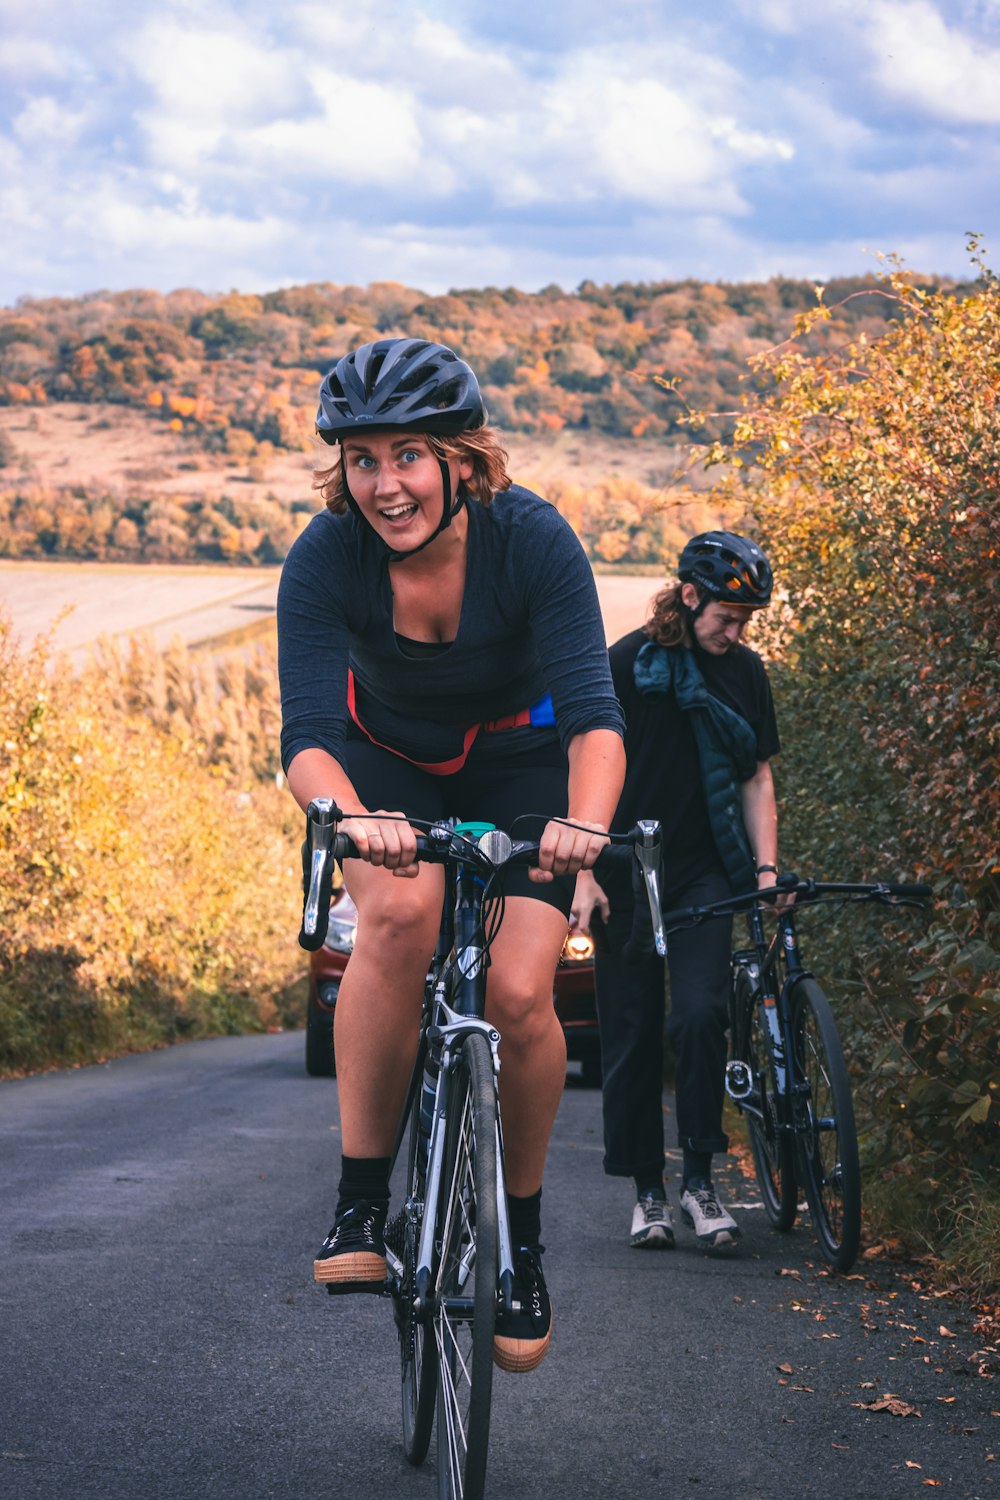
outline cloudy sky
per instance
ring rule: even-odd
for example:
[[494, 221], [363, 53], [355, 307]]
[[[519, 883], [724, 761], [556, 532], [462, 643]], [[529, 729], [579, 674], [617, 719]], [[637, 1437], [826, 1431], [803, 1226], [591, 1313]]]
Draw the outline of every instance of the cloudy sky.
[[875, 252], [898, 252], [915, 270], [965, 274], [964, 231], [983, 231], [994, 266], [1000, 262], [1000, 0], [520, 0], [128, 0], [0, 0], [0, 299], [131, 287], [263, 290], [305, 281], [399, 281], [432, 292], [491, 284], [524, 287], [691, 276], [739, 280], [781, 273], [819, 278], [871, 269]]

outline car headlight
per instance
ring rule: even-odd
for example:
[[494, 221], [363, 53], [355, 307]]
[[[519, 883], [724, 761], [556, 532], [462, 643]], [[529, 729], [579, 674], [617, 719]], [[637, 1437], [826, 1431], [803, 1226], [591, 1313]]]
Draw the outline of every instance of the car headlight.
[[328, 931], [324, 942], [324, 946], [334, 951], [350, 954], [354, 947], [357, 926], [356, 919], [339, 917], [331, 913], [329, 920]]
[[591, 935], [573, 931], [568, 934], [563, 945], [562, 960], [567, 963], [580, 963], [588, 961], [594, 957], [595, 946]]

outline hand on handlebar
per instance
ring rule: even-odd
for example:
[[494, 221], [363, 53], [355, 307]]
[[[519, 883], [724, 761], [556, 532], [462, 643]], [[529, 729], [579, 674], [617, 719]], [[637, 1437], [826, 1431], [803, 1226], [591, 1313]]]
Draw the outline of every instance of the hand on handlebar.
[[416, 834], [402, 813], [393, 814], [383, 809], [369, 814], [345, 818], [339, 825], [339, 831], [349, 836], [357, 847], [358, 857], [374, 866], [388, 869], [396, 877], [413, 878], [420, 872], [416, 858]]
[[529, 870], [529, 878], [539, 883], [551, 882], [557, 875], [575, 874], [592, 866], [603, 848], [609, 843], [607, 830], [600, 825], [582, 822], [575, 826], [560, 820], [553, 820], [547, 823], [539, 844], [538, 868]]
[[[794, 890], [777, 896], [771, 895], [766, 898], [766, 904], [777, 909], [785, 909], [795, 904], [796, 897]], [[762, 870], [757, 877], [758, 890], [772, 889], [778, 881], [778, 875], [767, 870]]]

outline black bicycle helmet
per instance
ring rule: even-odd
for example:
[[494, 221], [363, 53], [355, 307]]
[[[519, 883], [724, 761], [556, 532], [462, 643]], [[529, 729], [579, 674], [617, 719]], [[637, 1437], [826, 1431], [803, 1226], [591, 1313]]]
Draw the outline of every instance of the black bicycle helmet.
[[329, 445], [372, 428], [392, 428], [446, 436], [483, 426], [485, 410], [478, 382], [472, 369], [446, 346], [415, 338], [385, 338], [363, 346], [340, 359], [322, 382], [316, 422], [316, 433]]
[[770, 601], [773, 583], [773, 575], [766, 556], [756, 544], [746, 537], [728, 531], [712, 531], [692, 537], [682, 551], [678, 566], [679, 581], [693, 583], [716, 600], [752, 607], [766, 606]]

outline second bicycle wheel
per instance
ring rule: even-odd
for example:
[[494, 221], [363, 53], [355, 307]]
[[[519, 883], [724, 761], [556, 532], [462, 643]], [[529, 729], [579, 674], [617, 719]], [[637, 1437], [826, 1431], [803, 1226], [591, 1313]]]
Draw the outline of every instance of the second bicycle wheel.
[[835, 1021], [829, 1003], [819, 985], [807, 976], [794, 985], [791, 1008], [792, 1039], [799, 1082], [808, 1086], [799, 1097], [798, 1109], [804, 1112], [798, 1122], [799, 1162], [815, 1232], [825, 1259], [834, 1268], [845, 1272], [854, 1264], [860, 1240], [861, 1208], [860, 1164], [850, 1084]]
[[440, 1251], [433, 1328], [437, 1366], [437, 1425], [438, 1493], [440, 1500], [480, 1500], [484, 1491], [492, 1397], [493, 1347], [498, 1275], [496, 1092], [492, 1056], [487, 1039], [475, 1032], [464, 1038], [448, 1094], [448, 1137], [438, 1216]]
[[757, 1180], [766, 1213], [772, 1226], [786, 1233], [793, 1225], [797, 1210], [797, 1191], [794, 1149], [789, 1131], [783, 1128], [786, 1102], [778, 1095], [769, 1033], [762, 1000], [744, 969], [736, 968], [733, 985], [734, 1050], [738, 1058], [748, 1065], [752, 1077], [751, 1091], [743, 1105]]

